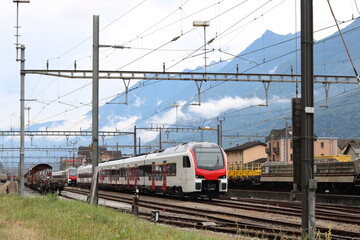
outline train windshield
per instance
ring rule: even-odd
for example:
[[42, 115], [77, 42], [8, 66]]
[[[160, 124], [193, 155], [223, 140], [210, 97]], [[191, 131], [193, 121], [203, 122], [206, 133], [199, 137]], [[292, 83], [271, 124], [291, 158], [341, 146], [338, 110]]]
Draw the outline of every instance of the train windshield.
[[77, 176], [77, 169], [69, 169], [69, 176], [73, 176], [71, 177], [76, 176]]
[[197, 167], [201, 169], [210, 170], [215, 170], [222, 169], [224, 166], [224, 161], [221, 149], [220, 148], [208, 147], [199, 147], [194, 149], [194, 150], [196, 157]]

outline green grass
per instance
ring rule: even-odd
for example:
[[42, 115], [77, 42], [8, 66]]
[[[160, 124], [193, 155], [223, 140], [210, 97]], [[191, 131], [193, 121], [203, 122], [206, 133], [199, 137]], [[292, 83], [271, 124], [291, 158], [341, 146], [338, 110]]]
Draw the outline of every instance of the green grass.
[[134, 216], [114, 210], [99, 206], [93, 206], [84, 202], [64, 200], [58, 199], [56, 195], [51, 195], [32, 198], [27, 198], [10, 195], [0, 194], [0, 239], [8, 240], [25, 239], [47, 240], [56, 239], [72, 239], [80, 240], [99, 239], [103, 240], [110, 239], [189, 239], [220, 239], [225, 237], [206, 232], [189, 232], [175, 228], [164, 226], [155, 225], [149, 222], [136, 219]]

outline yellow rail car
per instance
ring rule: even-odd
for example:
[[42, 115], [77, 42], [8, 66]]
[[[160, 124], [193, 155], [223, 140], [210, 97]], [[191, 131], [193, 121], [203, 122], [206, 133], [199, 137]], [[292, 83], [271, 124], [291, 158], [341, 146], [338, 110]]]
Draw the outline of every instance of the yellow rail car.
[[261, 175], [261, 164], [249, 163], [245, 164], [229, 164], [228, 169], [228, 179], [231, 180], [237, 180], [244, 181], [256, 179], [259, 179]]
[[351, 155], [329, 155], [325, 156], [315, 156], [315, 159], [322, 159], [332, 161], [346, 162], [350, 162], [352, 159], [351, 160]]

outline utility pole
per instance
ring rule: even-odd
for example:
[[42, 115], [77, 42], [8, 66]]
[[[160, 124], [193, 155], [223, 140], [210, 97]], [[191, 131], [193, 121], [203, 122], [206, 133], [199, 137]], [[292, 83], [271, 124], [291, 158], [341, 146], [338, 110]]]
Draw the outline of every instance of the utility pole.
[[138, 153], [141, 154], [141, 139], [139, 136], [138, 145]]
[[288, 125], [286, 120], [285, 129], [285, 162], [288, 163]]
[[137, 129], [135, 125], [134, 128], [134, 157], [137, 153], [137, 136], [136, 131]]
[[163, 128], [159, 127], [159, 150], [163, 149], [162, 148], [162, 129]]
[[303, 234], [302, 239], [307, 238], [311, 240], [315, 239], [315, 232], [316, 228], [315, 221], [315, 194], [317, 187], [317, 183], [314, 177], [314, 96], [313, 83], [314, 85], [313, 64], [313, 0], [301, 0], [301, 75], [301, 99], [302, 121], [301, 125], [302, 147], [301, 151], [302, 171], [301, 181], [302, 189], [302, 222]]
[[272, 133], [271, 136], [271, 142], [270, 146], [271, 146], [270, 150], [271, 154], [270, 161], [273, 161], [273, 139], [274, 137]]
[[[73, 154], [73, 167], [75, 167], [75, 144], [77, 144], [77, 141], [71, 142], [72, 146], [73, 144], [73, 150], [72, 148]], [[76, 167], [78, 167], [77, 165]]]
[[[25, 85], [24, 87], [25, 81], [25, 45], [19, 44], [19, 27], [20, 29], [19, 22], [19, 3], [29, 3], [29, 0], [13, 0], [13, 2], [17, 4], [16, 21], [16, 44], [15, 42], [16, 50], [16, 61], [20, 61], [20, 133], [21, 131], [20, 138], [20, 157], [18, 175], [19, 183], [18, 192], [20, 196], [23, 196], [24, 192], [24, 137], [24, 133], [25, 123], [24, 119], [25, 103]], [[19, 48], [21, 52], [20, 55], [20, 59], [18, 59]]]
[[225, 118], [222, 119], [218, 118], [216, 119], [219, 121], [218, 130], [218, 144], [221, 148], [222, 146], [222, 122], [225, 121]]
[[98, 98], [99, 92], [99, 16], [94, 14], [93, 19], [93, 86], [92, 91], [93, 89], [92, 108], [92, 175], [92, 179], [89, 199], [90, 203], [94, 205], [98, 205], [98, 160], [99, 156], [98, 135], [98, 106], [99, 96]]
[[28, 129], [29, 131], [30, 123], [30, 113], [31, 107], [26, 107], [23, 109], [28, 111]]
[[331, 140], [331, 146], [330, 151], [331, 155], [334, 155], [334, 151], [333, 148], [334, 150], [333, 141], [333, 128], [330, 128]]
[[25, 72], [24, 74], [25, 66], [25, 45], [20, 45], [21, 55], [20, 53], [21, 58], [16, 60], [20, 61], [20, 86], [21, 87], [20, 92], [20, 154], [19, 171], [19, 175], [18, 177], [19, 181], [19, 185], [18, 192], [20, 196], [24, 196], [24, 149], [25, 123], [24, 113], [25, 109]]

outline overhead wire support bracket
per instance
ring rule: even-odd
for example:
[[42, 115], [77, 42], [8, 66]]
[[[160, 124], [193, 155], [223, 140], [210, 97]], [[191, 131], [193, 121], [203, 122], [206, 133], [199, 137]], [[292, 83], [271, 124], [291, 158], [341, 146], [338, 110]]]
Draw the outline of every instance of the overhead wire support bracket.
[[264, 86], [266, 98], [266, 102], [265, 105], [261, 105], [261, 106], [265, 106], [268, 107], [268, 92], [270, 85], [271, 79], [269, 82], [269, 80], [267, 81], [262, 81], [263, 86]]
[[197, 87], [198, 95], [197, 93], [198, 97], [198, 103], [191, 103], [191, 105], [201, 106], [201, 89], [203, 81], [204, 80], [195, 80], [195, 82]]
[[321, 105], [318, 107], [323, 107], [328, 108], [329, 91], [330, 87], [330, 83], [323, 83], [323, 85], [325, 92], [325, 105]]
[[122, 78], [125, 89], [125, 102], [120, 103], [108, 102], [105, 104], [123, 104], [128, 105], [128, 95], [129, 91], [130, 79], [123, 79]]

